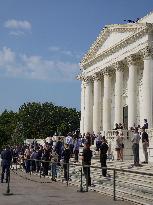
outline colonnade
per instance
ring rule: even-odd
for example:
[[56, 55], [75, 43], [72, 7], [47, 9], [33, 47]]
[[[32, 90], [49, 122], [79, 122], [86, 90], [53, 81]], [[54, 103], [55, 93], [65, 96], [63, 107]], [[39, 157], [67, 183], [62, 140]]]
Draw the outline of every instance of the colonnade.
[[111, 106], [112, 98], [111, 93], [112, 73], [116, 72], [115, 73], [115, 110], [114, 123], [123, 123], [123, 80], [124, 71], [125, 67], [128, 67], [128, 81], [127, 85], [128, 111], [128, 127], [132, 127], [136, 121], [137, 107], [137, 99], [136, 92], [137, 86], [138, 70], [141, 62], [143, 65], [143, 102], [143, 118], [148, 120], [149, 127], [152, 127], [153, 105], [153, 83], [152, 85], [153, 77], [153, 59], [152, 50], [147, 46], [141, 53], [137, 54], [132, 54], [121, 61], [114, 63], [110, 66], [103, 69], [97, 73], [95, 73], [91, 76], [82, 76], [81, 95], [81, 120], [80, 125], [81, 133], [92, 132], [93, 130], [95, 134], [102, 130], [106, 132], [112, 129], [111, 124]]

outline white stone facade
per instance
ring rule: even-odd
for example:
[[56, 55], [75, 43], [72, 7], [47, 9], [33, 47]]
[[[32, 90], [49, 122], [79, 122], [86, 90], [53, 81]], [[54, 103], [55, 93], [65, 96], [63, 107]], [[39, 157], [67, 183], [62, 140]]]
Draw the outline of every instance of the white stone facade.
[[80, 129], [82, 134], [88, 132], [94, 132], [96, 134], [100, 131], [104, 131], [106, 132], [114, 128], [115, 123], [125, 123], [125, 115], [123, 115], [123, 111], [124, 107], [128, 106], [127, 119], [127, 128], [132, 127], [134, 124], [139, 125], [143, 125], [144, 118], [148, 120], [149, 128], [153, 128], [153, 84], [152, 86], [153, 78], [153, 13], [149, 14], [135, 23], [107, 25], [101, 32], [100, 34], [80, 63], [81, 68], [81, 72], [78, 78], [82, 81], [81, 90], [81, 116]]

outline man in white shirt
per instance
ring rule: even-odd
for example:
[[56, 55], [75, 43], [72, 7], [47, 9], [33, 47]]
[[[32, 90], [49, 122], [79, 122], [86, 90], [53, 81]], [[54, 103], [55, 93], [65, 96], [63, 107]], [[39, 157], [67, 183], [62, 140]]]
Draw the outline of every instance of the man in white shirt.
[[71, 145], [69, 144], [73, 144], [73, 142], [72, 138], [71, 133], [68, 133], [67, 137], [66, 138], [66, 144]]
[[73, 143], [73, 139], [71, 135], [71, 133], [68, 133], [67, 137], [66, 138], [66, 144], [70, 145], [69, 146], [70, 152], [71, 150], [71, 156], [73, 153], [73, 147], [74, 147]]

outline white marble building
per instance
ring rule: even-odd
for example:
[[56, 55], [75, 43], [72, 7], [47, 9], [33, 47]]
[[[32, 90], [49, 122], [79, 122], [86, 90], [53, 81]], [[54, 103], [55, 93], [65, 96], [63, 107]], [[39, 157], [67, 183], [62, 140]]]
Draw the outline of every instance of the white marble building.
[[77, 77], [82, 81], [81, 86], [81, 118], [80, 127], [81, 133], [92, 132], [96, 133], [102, 130], [106, 132], [114, 128], [115, 123], [124, 123], [127, 129], [135, 124], [138, 125], [143, 125], [144, 119], [147, 119], [149, 124], [149, 128], [153, 128], [153, 73], [153, 12], [152, 12], [135, 23], [120, 24], [106, 25], [83, 58], [80, 64], [81, 68], [81, 72]]

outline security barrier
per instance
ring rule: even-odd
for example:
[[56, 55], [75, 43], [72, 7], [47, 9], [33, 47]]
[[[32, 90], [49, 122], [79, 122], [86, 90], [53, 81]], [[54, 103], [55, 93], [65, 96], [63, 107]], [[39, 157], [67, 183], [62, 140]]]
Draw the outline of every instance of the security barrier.
[[[153, 198], [151, 196], [153, 193], [152, 188], [152, 184], [147, 186], [144, 185], [144, 190], [141, 190], [146, 194], [140, 196], [139, 193], [135, 193], [140, 189], [138, 182], [132, 178], [131, 179], [134, 181], [130, 181], [130, 177], [130, 176], [134, 175], [138, 178], [150, 177], [152, 181], [153, 173], [140, 172], [140, 171], [122, 169], [105, 167], [93, 166], [82, 166], [82, 164], [68, 163], [61, 163], [59, 167], [59, 163], [53, 163], [49, 161], [28, 159], [30, 162], [30, 171], [26, 175], [27, 177], [24, 176], [25, 179], [33, 181], [32, 177], [32, 173], [38, 176], [42, 181], [36, 180], [34, 182], [43, 183], [50, 183], [43, 181], [46, 177], [47, 178], [44, 174], [44, 162], [49, 164], [49, 178], [54, 179], [54, 173], [58, 181], [65, 182], [67, 186], [71, 185], [75, 185], [79, 187], [79, 192], [88, 192], [88, 190], [93, 190], [113, 197], [113, 200], [120, 199], [125, 199], [131, 201], [136, 202], [136, 198], [148, 200], [151, 204], [153, 202]], [[22, 177], [20, 172], [25, 173], [24, 169], [25, 169], [24, 165], [18, 160], [16, 164], [12, 165], [11, 171]], [[83, 172], [84, 168], [89, 168], [91, 173], [92, 182], [91, 187], [88, 183], [88, 171], [86, 177]], [[40, 163], [40, 171], [37, 173], [32, 170], [31, 162]], [[98, 177], [101, 176], [102, 169], [107, 169], [108, 177], [104, 178], [105, 177]], [[56, 173], [51, 169], [56, 167]], [[130, 186], [132, 190], [129, 195]], [[122, 186], [124, 186], [124, 190], [122, 190]], [[62, 177], [65, 176], [65, 178]]]

